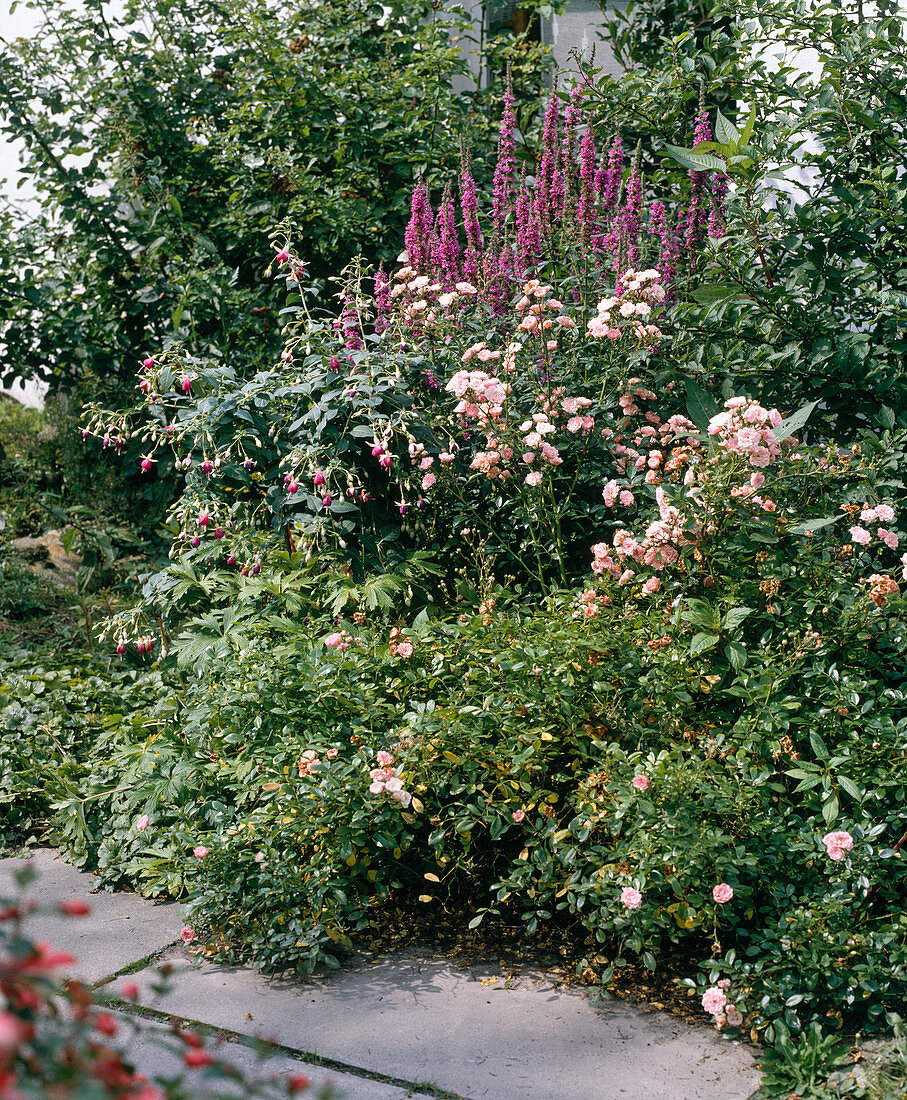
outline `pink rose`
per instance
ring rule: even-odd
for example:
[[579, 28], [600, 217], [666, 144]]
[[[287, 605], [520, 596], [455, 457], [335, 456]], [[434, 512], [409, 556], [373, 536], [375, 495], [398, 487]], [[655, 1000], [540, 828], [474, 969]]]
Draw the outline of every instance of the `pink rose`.
[[340, 633], [333, 633], [324, 638], [324, 645], [331, 647], [338, 647], [343, 641], [343, 635]]
[[708, 989], [702, 998], [702, 1005], [704, 1010], [713, 1015], [717, 1015], [722, 1012], [727, 1002], [727, 999], [724, 993], [716, 987], [713, 987]]
[[635, 909], [639, 908], [642, 902], [642, 894], [636, 889], [632, 887], [625, 887], [621, 892], [620, 899], [623, 905], [630, 909]]
[[728, 1024], [734, 1027], [738, 1027], [742, 1025], [743, 1021], [743, 1016], [736, 1008], [734, 1005], [727, 1005], [726, 1014]]
[[853, 838], [847, 831], [834, 831], [825, 835], [822, 840], [826, 847], [828, 857], [834, 861], [838, 862], [843, 860], [845, 856], [845, 852], [853, 849]]
[[636, 790], [643, 791], [647, 790], [649, 786], [649, 780], [647, 776], [643, 774], [638, 774], [633, 777], [632, 781], [632, 785]]
[[331, 748], [326, 751], [326, 757], [329, 759], [335, 759], [338, 755], [338, 750], [335, 748]]
[[208, 849], [202, 845], [198, 845], [193, 850], [193, 855], [198, 859], [204, 859], [208, 853]]
[[180, 936], [183, 942], [190, 943], [194, 941], [197, 936], [190, 926], [185, 926], [182, 930]]
[[731, 900], [734, 895], [734, 891], [732, 887], [725, 883], [720, 883], [713, 888], [712, 895], [714, 900], [719, 904], [725, 904]]
[[849, 529], [852, 541], [860, 545], [868, 545], [871, 541], [871, 533], [867, 530], [859, 526], [854, 526]]
[[512, 820], [516, 823], [521, 823], [525, 818], [525, 812], [521, 809], [512, 813]]
[[141, 815], [135, 825], [136, 830], [141, 832], [145, 830], [149, 824], [149, 818], [147, 814]]
[[395, 758], [391, 753], [384, 750], [379, 750], [376, 754], [376, 761], [381, 768], [386, 768], [390, 767], [394, 764]]
[[411, 657], [414, 651], [412, 643], [408, 641], [403, 641], [397, 645], [397, 653], [400, 657], [407, 658]]

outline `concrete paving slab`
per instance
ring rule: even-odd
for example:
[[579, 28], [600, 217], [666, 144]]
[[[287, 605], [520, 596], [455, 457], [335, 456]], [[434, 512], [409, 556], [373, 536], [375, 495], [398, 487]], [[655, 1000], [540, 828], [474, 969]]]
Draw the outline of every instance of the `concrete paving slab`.
[[[430, 1100], [425, 1094], [408, 1090], [383, 1082], [357, 1076], [282, 1055], [270, 1056], [263, 1060], [255, 1050], [238, 1042], [208, 1040], [205, 1048], [228, 1064], [241, 1070], [247, 1079], [286, 1081], [293, 1074], [305, 1074], [311, 1082], [311, 1089], [302, 1095], [314, 1099], [327, 1094], [338, 1100]], [[182, 1077], [186, 1085], [191, 1084], [193, 1100], [200, 1100], [211, 1095], [244, 1097], [248, 1095], [241, 1085], [233, 1085], [220, 1079], [210, 1079], [202, 1072], [187, 1069], [182, 1060], [179, 1044], [164, 1026], [114, 1011], [121, 1024], [119, 1047], [139, 1072], [149, 1077]]]
[[[183, 924], [177, 904], [157, 904], [132, 893], [91, 892], [95, 882], [94, 876], [67, 865], [53, 849], [38, 849], [27, 862], [38, 872], [38, 878], [28, 886], [23, 897], [39, 906], [39, 911], [28, 920], [27, 931], [34, 940], [47, 940], [57, 949], [69, 952], [79, 960], [68, 974], [89, 983], [94, 983], [178, 941]], [[19, 896], [12, 874], [26, 862], [17, 858], [0, 859], [0, 896]], [[68, 917], [56, 910], [60, 902], [84, 899], [92, 908], [88, 917]]]
[[584, 993], [559, 989], [542, 975], [527, 974], [515, 980], [503, 980], [491, 970], [478, 967], [462, 970], [447, 960], [406, 953], [318, 979], [269, 979], [250, 969], [206, 963], [194, 966], [180, 947], [172, 955], [187, 960], [177, 970], [172, 991], [163, 1000], [147, 991], [152, 973], [136, 975], [148, 1005], [217, 1027], [248, 1033], [252, 1027], [262, 1037], [299, 1050], [417, 1082], [431, 1084], [474, 1100], [742, 1100], [756, 1089], [760, 1081], [750, 1050], [713, 1032], [613, 1001], [594, 1006]]

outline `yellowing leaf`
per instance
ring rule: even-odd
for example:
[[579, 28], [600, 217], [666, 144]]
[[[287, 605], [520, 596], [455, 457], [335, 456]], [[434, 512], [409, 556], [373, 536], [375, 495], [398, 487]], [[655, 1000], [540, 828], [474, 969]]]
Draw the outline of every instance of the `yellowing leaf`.
[[452, 763], [456, 764], [460, 764], [460, 757], [448, 750], [443, 751], [443, 755], [446, 759]]
[[520, 861], [528, 861], [528, 847], [522, 850], [517, 858]]
[[542, 732], [540, 735], [540, 740], [547, 742], [550, 742], [554, 740], [553, 735], [547, 732]]
[[413, 816], [405, 812], [401, 812], [401, 818], [408, 824], [412, 825], [416, 823], [416, 818]]
[[353, 867], [357, 861], [357, 857], [355, 852], [346, 858], [345, 862], [348, 867]]
[[434, 900], [432, 896], [422, 894], [424, 895], [419, 895], [418, 899], [420, 902], [427, 903], [431, 902]]
[[428, 872], [422, 876], [427, 880], [438, 883], [440, 880], [438, 876], [434, 873]]
[[263, 785], [262, 790], [267, 791], [272, 791], [280, 789], [280, 783], [272, 781]]
[[[424, 804], [417, 798], [413, 797], [411, 804], [413, 810], [417, 813], [424, 811]], [[408, 823], [413, 823], [413, 819], [409, 819], [409, 815], [403, 814], [404, 820], [408, 820]]]

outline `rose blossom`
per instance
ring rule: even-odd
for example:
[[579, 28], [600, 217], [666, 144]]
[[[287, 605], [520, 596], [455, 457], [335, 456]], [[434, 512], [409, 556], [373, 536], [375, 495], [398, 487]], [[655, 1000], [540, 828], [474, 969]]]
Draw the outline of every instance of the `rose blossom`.
[[740, 1026], [743, 1022], [743, 1017], [734, 1005], [728, 1005], [726, 1009], [726, 1016], [728, 1024], [734, 1027]]
[[198, 859], [203, 859], [207, 856], [208, 850], [204, 845], [198, 845], [193, 850], [193, 855]]
[[629, 909], [635, 909], [639, 908], [642, 902], [642, 895], [639, 890], [632, 887], [626, 887], [621, 891], [620, 898], [621, 902]]
[[643, 774], [638, 774], [633, 777], [632, 782], [632, 786], [639, 791], [644, 791], [648, 789], [649, 785], [649, 780], [647, 776]]
[[413, 653], [413, 646], [411, 642], [407, 641], [403, 641], [397, 645], [397, 653], [400, 657], [407, 658], [411, 657]]
[[712, 894], [714, 901], [720, 904], [725, 904], [733, 898], [734, 894], [733, 888], [729, 885], [725, 883], [720, 883], [713, 888]]
[[149, 818], [147, 814], [142, 814], [136, 823], [135, 827], [137, 831], [144, 831], [147, 827], [149, 823]]
[[512, 820], [516, 823], [521, 823], [525, 818], [525, 812], [521, 809], [512, 813]]
[[826, 845], [827, 855], [834, 861], [843, 861], [846, 851], [852, 850], [853, 846], [853, 837], [847, 831], [835, 831], [827, 834], [822, 838], [822, 842]]
[[702, 1005], [705, 1011], [713, 1015], [717, 1015], [721, 1013], [725, 1007], [727, 999], [724, 993], [716, 987], [710, 987], [702, 997]]
[[183, 942], [190, 943], [194, 941], [197, 936], [191, 927], [185, 926], [182, 930], [180, 935]]

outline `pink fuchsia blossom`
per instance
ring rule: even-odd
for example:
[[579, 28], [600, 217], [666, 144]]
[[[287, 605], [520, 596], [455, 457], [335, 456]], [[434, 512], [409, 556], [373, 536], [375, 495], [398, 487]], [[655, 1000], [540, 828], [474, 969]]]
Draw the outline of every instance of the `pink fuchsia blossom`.
[[727, 998], [723, 991], [716, 987], [711, 987], [705, 993], [702, 998], [702, 1005], [704, 1010], [713, 1015], [718, 1015], [722, 1013], [727, 1003]]
[[149, 816], [146, 814], [142, 814], [139, 818], [136, 823], [135, 827], [137, 831], [143, 831], [149, 826]]
[[208, 850], [204, 845], [200, 845], [193, 848], [193, 853], [194, 857], [201, 860], [205, 858], [208, 854]]
[[397, 649], [397, 653], [400, 657], [407, 658], [411, 657], [413, 654], [413, 646], [411, 642], [407, 641], [403, 641], [398, 644]]
[[632, 887], [626, 887], [621, 891], [620, 898], [621, 902], [627, 909], [636, 909], [640, 907], [642, 902], [642, 895], [640, 891]]
[[636, 774], [632, 780], [632, 786], [639, 791], [646, 791], [650, 784], [649, 778], [643, 774]]
[[870, 542], [872, 537], [870, 532], [864, 528], [859, 526], [852, 526], [849, 530], [853, 542], [859, 545], [867, 546]]
[[180, 936], [183, 942], [190, 943], [196, 939], [196, 935], [193, 929], [189, 926], [185, 926], [182, 930]]
[[734, 891], [732, 887], [726, 883], [720, 883], [713, 888], [712, 895], [715, 902], [722, 905], [727, 903], [734, 897]]

